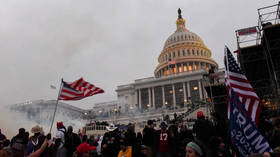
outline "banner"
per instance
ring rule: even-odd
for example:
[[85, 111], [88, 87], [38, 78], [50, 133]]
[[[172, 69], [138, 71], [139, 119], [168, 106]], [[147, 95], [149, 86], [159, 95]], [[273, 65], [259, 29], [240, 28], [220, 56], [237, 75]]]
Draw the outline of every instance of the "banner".
[[255, 124], [252, 120], [250, 116], [243, 105], [242, 105], [237, 96], [231, 88], [230, 101], [230, 125], [232, 141], [234, 145], [236, 145], [240, 153], [240, 156], [247, 156], [251, 154], [256, 153], [271, 152], [272, 150], [269, 145], [265, 138], [264, 138], [258, 130]]

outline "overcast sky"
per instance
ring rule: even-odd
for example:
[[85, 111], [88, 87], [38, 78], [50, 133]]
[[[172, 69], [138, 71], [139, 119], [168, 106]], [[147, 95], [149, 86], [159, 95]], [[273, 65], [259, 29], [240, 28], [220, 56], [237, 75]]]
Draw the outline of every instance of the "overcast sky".
[[60, 78], [70, 82], [82, 76], [86, 80], [104, 89], [106, 93], [93, 96], [80, 101], [65, 102], [81, 108], [91, 108], [94, 103], [114, 100], [118, 99], [115, 91], [118, 85], [133, 83], [137, 79], [153, 76], [153, 72], [158, 63], [157, 58], [163, 48], [164, 41], [176, 30], [177, 9], [181, 7], [182, 15], [186, 20], [186, 27], [201, 37], [212, 53], [212, 58], [217, 61], [220, 67], [223, 67], [223, 54], [224, 44], [228, 45], [232, 51], [236, 49], [236, 43], [235, 30], [256, 25], [258, 16], [257, 9], [264, 6], [275, 4], [278, 1], [265, 0], [138, 0], [19, 0], [0, 0], [0, 70], [1, 74], [0, 105], [5, 105], [19, 103], [30, 100], [45, 99], [57, 99], [57, 90], [50, 89], [51, 84], [59, 87]]

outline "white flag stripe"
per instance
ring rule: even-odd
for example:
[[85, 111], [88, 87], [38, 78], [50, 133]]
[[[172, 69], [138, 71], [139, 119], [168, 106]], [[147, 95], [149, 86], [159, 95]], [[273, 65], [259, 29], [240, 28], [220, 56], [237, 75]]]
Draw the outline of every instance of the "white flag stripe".
[[74, 96], [74, 97], [76, 96], [65, 92], [64, 92], [60, 94], [62, 95], [61, 96], [73, 97]]
[[243, 101], [242, 96], [239, 96], [240, 103], [241, 102]]
[[81, 92], [76, 90], [74, 90], [70, 88], [66, 88], [68, 87], [64, 88], [62, 91], [64, 94], [64, 91], [63, 90], [71, 92], [78, 94], [82, 93]]
[[258, 95], [257, 97], [256, 93], [249, 91], [240, 90], [240, 89], [232, 87], [234, 91], [243, 95], [245, 95], [252, 96], [258, 98]]
[[229, 72], [229, 76], [233, 76], [238, 78], [247, 80], [246, 76], [236, 73], [232, 72]]
[[227, 109], [228, 113], [227, 111], [228, 115], [227, 113], [228, 116], [228, 119], [230, 119], [230, 105], [229, 103]]
[[253, 106], [252, 111], [252, 116], [255, 120], [256, 115], [259, 102], [259, 101], [256, 100]]
[[237, 85], [248, 88], [252, 88], [252, 86], [250, 84], [242, 82], [236, 81], [231, 79], [230, 81], [229, 79], [230, 84], [234, 84]]
[[248, 98], [245, 103], [245, 107], [248, 112], [249, 105], [251, 100], [252, 99]]

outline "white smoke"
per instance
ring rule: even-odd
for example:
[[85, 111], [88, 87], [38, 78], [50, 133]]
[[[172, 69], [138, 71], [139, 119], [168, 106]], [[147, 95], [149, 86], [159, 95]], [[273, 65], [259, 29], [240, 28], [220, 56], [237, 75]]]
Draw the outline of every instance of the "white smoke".
[[[26, 105], [20, 106], [11, 105], [13, 106], [0, 106], [1, 113], [0, 118], [0, 127], [2, 131], [3, 134], [7, 136], [10, 139], [18, 133], [19, 128], [23, 128], [32, 135], [31, 130], [31, 128], [37, 125], [38, 125], [43, 128], [44, 133], [48, 133], [50, 130], [51, 123], [53, 116], [54, 112], [54, 108], [50, 106], [41, 106], [43, 105], [30, 106]], [[56, 130], [56, 122], [61, 121], [62, 121], [66, 129], [69, 125], [73, 126], [74, 132], [76, 132], [83, 127], [86, 121], [76, 116], [71, 117], [71, 113], [69, 113], [61, 107], [58, 107], [55, 117], [54, 123], [52, 129], [52, 134], [54, 137]]]

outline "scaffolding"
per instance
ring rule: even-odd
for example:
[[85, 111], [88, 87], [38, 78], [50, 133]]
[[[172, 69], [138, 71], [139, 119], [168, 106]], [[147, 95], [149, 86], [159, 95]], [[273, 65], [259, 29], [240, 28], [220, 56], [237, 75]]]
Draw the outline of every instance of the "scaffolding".
[[265, 105], [272, 104], [272, 108], [279, 111], [279, 97], [280, 63], [280, 14], [280, 2], [277, 4], [261, 8], [258, 9], [258, 25], [256, 26], [240, 29], [235, 31], [236, 35], [237, 43], [237, 56], [241, 67], [244, 71], [249, 81]]

